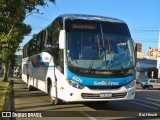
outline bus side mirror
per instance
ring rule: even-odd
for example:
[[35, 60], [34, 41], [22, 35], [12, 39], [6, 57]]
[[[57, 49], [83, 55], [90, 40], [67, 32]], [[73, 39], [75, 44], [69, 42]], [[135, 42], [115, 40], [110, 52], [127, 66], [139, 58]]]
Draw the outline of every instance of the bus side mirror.
[[59, 36], [59, 49], [64, 49], [65, 48], [65, 44], [66, 34], [65, 30], [61, 30]]

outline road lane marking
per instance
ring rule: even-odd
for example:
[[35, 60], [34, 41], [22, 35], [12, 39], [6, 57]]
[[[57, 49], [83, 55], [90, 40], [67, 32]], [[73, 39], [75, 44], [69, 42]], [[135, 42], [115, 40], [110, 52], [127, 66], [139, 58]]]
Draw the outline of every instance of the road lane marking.
[[143, 106], [154, 109], [158, 109], [158, 108], [150, 106], [136, 102], [132, 101], [129, 101], [129, 102], [137, 104]]
[[147, 97], [151, 97], [155, 99], [160, 99], [160, 97], [151, 96], [151, 95], [140, 94], [136, 94], [136, 96], [140, 96], [143, 97], [141, 96]]
[[160, 101], [159, 99], [157, 99], [145, 97], [147, 99], [153, 100], [156, 101]]
[[98, 120], [85, 112], [81, 111], [80, 111], [81, 114], [85, 116], [91, 120]]
[[160, 106], [159, 104], [154, 103], [143, 100], [137, 99], [134, 100], [140, 101], [151, 104], [158, 106]]
[[140, 89], [136, 89], [137, 93], [139, 91], [146, 91], [144, 92], [149, 91], [159, 91], [157, 90], [152, 90], [154, 89], [150, 90]]

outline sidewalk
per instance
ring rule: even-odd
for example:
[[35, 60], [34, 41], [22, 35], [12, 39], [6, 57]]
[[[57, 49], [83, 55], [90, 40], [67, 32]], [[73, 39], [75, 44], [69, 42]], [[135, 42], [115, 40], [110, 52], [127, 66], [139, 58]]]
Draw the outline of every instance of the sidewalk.
[[[66, 111], [65, 114], [68, 115], [72, 114], [68, 109], [75, 109], [75, 107], [79, 107], [79, 105], [75, 104], [70, 104], [72, 105], [68, 107], [68, 105], [66, 104], [57, 106], [51, 105], [49, 98], [49, 96], [45, 93], [38, 90], [36, 91], [31, 91], [29, 92], [27, 88], [27, 84], [25, 83], [20, 79], [13, 79], [13, 84], [12, 82], [13, 87], [12, 98], [12, 112], [15, 113], [23, 114], [27, 113], [32, 114], [37, 113], [35, 114], [40, 113], [39, 116], [37, 117], [23, 117], [25, 118], [17, 117], [11, 117], [10, 120], [33, 120], [31, 119], [38, 120], [64, 120], [63, 114], [64, 116], [64, 110]], [[86, 120], [89, 118], [84, 117], [84, 115], [79, 112], [76, 113], [78, 114], [74, 114], [73, 113], [73, 117], [77, 115], [78, 117], [82, 117], [83, 118], [77, 120]], [[73, 120], [73, 118], [69, 116], [70, 117], [66, 117], [65, 116], [66, 120]], [[45, 117], [48, 116], [53, 116], [51, 115], [59, 116], [57, 117]], [[42, 114], [42, 117], [40, 117], [39, 118], [40, 114]], [[60, 112], [55, 112], [58, 111]], [[5, 118], [4, 120], [6, 120]], [[81, 109], [81, 106], [80, 107]], [[68, 111], [70, 112], [67, 112]]]

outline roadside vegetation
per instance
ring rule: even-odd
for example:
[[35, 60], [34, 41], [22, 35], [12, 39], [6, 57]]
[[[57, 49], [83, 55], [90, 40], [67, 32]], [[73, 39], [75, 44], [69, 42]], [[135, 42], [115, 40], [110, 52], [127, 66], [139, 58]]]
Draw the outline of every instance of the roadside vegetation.
[[10, 83], [10, 77], [8, 81], [9, 82], [2, 82], [2, 78], [0, 78], [0, 113], [1, 115], [1, 111], [10, 111], [10, 104], [11, 96], [10, 98], [11, 94], [11, 89], [10, 91], [11, 85], [10, 87], [11, 83], [10, 85], [11, 81]]
[[[39, 11], [39, 7], [47, 7], [50, 3], [55, 4], [55, 0], [0, 0], [0, 65], [3, 66], [3, 70], [4, 70], [2, 77], [0, 77], [0, 113], [1, 115], [1, 111], [10, 111], [10, 107], [11, 93], [11, 78], [9, 78], [9, 72], [12, 59], [14, 59], [15, 55], [15, 54], [19, 49], [19, 44], [23, 41], [24, 37], [30, 34], [32, 29], [31, 26], [31, 25], [24, 23], [25, 18], [26, 18], [32, 14], [41, 12]], [[1, 120], [1, 116], [0, 114], [0, 118]]]
[[19, 48], [19, 44], [23, 41], [24, 37], [30, 34], [32, 29], [31, 26], [31, 25], [24, 23], [25, 18], [26, 18], [32, 14], [34, 13], [38, 13], [40, 12], [39, 9], [40, 5], [42, 7], [48, 6], [51, 3], [55, 4], [55, 0], [0, 0], [0, 63], [1, 61], [4, 69], [3, 78], [2, 82], [7, 82], [8, 80], [10, 66], [11, 60], [14, 56], [16, 52]]

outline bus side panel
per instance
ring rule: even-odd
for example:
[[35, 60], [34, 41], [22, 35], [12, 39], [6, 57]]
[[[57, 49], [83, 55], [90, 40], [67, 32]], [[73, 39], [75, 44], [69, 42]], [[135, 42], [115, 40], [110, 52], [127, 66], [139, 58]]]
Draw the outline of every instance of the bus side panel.
[[48, 84], [47, 80], [49, 79], [54, 81], [55, 80], [54, 77], [54, 69], [55, 69], [54, 67], [53, 60], [52, 56], [48, 53], [47, 52], [43, 52], [43, 53], [35, 55], [27, 59], [23, 60], [22, 65], [22, 72], [23, 70], [22, 78], [24, 82], [28, 83], [28, 84], [37, 88], [45, 92], [48, 92]]
[[29, 83], [28, 82], [27, 80], [29, 79], [27, 79], [28, 71], [28, 58], [24, 58], [23, 60], [22, 58], [22, 79], [25, 83]]

